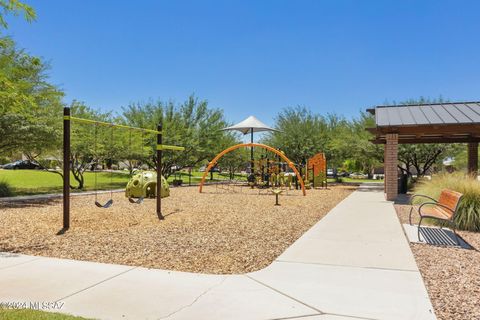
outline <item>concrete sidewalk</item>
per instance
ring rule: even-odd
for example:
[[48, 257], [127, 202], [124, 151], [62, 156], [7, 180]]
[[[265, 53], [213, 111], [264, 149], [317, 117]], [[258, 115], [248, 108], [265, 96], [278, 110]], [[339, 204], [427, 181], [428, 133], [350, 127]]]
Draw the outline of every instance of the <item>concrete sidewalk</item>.
[[0, 254], [0, 302], [63, 302], [61, 310], [51, 310], [100, 319], [308, 319], [316, 320], [369, 319], [435, 319], [427, 292], [391, 202], [385, 202], [382, 191], [366, 188], [360, 188], [337, 206], [265, 269], [245, 275], [206, 275], [117, 265], [20, 255]]

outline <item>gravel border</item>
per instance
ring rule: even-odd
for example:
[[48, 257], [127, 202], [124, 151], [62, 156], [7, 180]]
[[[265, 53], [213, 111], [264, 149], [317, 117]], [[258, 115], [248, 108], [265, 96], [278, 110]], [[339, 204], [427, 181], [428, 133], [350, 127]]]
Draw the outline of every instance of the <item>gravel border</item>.
[[[476, 233], [463, 231], [458, 231], [459, 235], [475, 249], [469, 250], [450, 247], [433, 246], [424, 244], [410, 243], [410, 245], [423, 278], [437, 316], [438, 320], [449, 320], [453, 319], [464, 320], [476, 320], [480, 319], [480, 250], [480, 233]], [[399, 218], [402, 223], [408, 223], [408, 216], [410, 205], [396, 204], [395, 206]], [[415, 216], [415, 223], [418, 223], [418, 218]]]

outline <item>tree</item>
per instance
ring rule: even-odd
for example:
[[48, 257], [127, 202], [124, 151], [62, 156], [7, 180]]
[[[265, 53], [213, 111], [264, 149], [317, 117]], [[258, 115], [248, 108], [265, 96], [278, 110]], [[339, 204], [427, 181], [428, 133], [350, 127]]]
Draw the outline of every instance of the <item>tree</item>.
[[275, 118], [275, 128], [279, 132], [269, 132], [263, 141], [266, 144], [284, 151], [287, 156], [295, 163], [300, 164], [305, 164], [307, 159], [319, 152], [325, 151], [327, 147], [329, 138], [328, 133], [328, 127], [324, 118], [313, 113], [305, 107], [298, 106], [294, 108], [289, 107], [282, 110]]
[[[55, 147], [56, 138], [61, 123], [55, 115], [62, 107], [61, 100], [63, 93], [54, 86], [48, 83], [47, 71], [49, 66], [39, 58], [31, 55], [20, 49], [16, 48], [15, 42], [10, 37], [0, 37], [0, 134], [2, 138], [0, 145], [0, 151], [4, 154], [15, 152], [23, 152], [34, 156]], [[30, 22], [37, 18], [33, 8], [17, 0], [0, 0], [0, 30], [8, 27], [5, 16], [12, 15], [23, 15], [24, 19]]]
[[[199, 100], [192, 95], [184, 103], [177, 105], [172, 102], [164, 102], [160, 101], [154, 102], [132, 104], [123, 109], [123, 120], [127, 125], [152, 129], [156, 129], [160, 122], [163, 127], [163, 144], [185, 146], [185, 151], [164, 151], [162, 161], [162, 174], [166, 177], [170, 176], [174, 170], [180, 170], [186, 167], [196, 166], [201, 163], [212, 158], [220, 151], [221, 147], [218, 142], [227, 134], [219, 129], [228, 126], [220, 109], [209, 109], [207, 100]], [[153, 134], [146, 137], [145, 145], [150, 147], [150, 156], [144, 158], [145, 162], [149, 163], [152, 168], [156, 160], [156, 138]]]
[[[117, 161], [125, 148], [125, 133], [112, 127], [79, 122], [75, 121], [71, 121], [71, 130], [70, 171], [77, 185], [71, 184], [69, 188], [82, 190], [85, 185], [84, 173], [88, 170], [95, 168], [99, 165], [107, 163], [111, 166], [111, 164]], [[74, 100], [71, 105], [71, 114], [77, 117], [96, 121], [111, 122], [114, 120], [110, 114], [96, 111], [82, 103]], [[49, 155], [56, 158], [56, 162], [63, 167], [62, 150], [62, 139], [60, 135], [55, 140], [50, 142], [55, 146], [55, 150], [52, 147]], [[37, 160], [41, 169], [57, 174], [63, 178], [63, 172], [55, 170], [36, 156], [31, 153], [24, 153], [32, 160]], [[54, 115], [55, 119], [60, 119], [61, 112]], [[62, 127], [58, 130], [63, 133]]]
[[347, 171], [360, 171], [366, 173], [371, 176], [375, 167], [381, 164], [383, 160], [383, 151], [381, 145], [376, 145], [370, 142], [372, 135], [364, 129], [374, 125], [374, 118], [369, 114], [361, 112], [359, 117], [349, 121], [345, 121], [340, 125], [334, 127], [331, 132], [330, 151], [338, 157], [342, 164], [348, 166]]
[[431, 168], [436, 164], [441, 165], [441, 160], [448, 156], [456, 153], [461, 145], [455, 144], [406, 144], [404, 145], [399, 145], [398, 159], [401, 163], [399, 167], [403, 173], [410, 177], [413, 175], [412, 170], [415, 169], [417, 177], [421, 177], [429, 173]]
[[27, 152], [38, 154], [55, 148], [61, 126], [61, 119], [57, 116], [61, 113], [63, 92], [47, 82], [47, 73], [48, 67], [40, 58], [29, 55], [23, 50], [17, 49], [13, 40], [9, 38], [0, 38], [0, 133], [2, 137], [0, 144], [0, 152], [4, 153], [21, 152]]
[[[398, 166], [401, 171], [408, 176], [411, 177], [413, 173], [413, 169], [415, 169], [417, 177], [423, 176], [429, 172], [435, 164], [440, 164], [440, 161], [446, 157], [454, 155], [462, 145], [458, 144], [435, 143], [433, 144], [399, 144], [398, 155], [398, 159], [400, 163]], [[441, 96], [436, 99], [432, 99], [421, 97], [418, 99], [410, 99], [399, 104], [418, 104], [439, 103], [446, 102]]]
[[[245, 167], [245, 164], [249, 162], [250, 156], [250, 151], [244, 148], [240, 148], [226, 154], [220, 159], [218, 165], [222, 170], [224, 169], [228, 170], [229, 175], [229, 179], [234, 179], [235, 172], [237, 172]], [[223, 136], [219, 138], [218, 143], [218, 147], [219, 151], [240, 143], [241, 141], [236, 133], [230, 131], [226, 131]]]
[[35, 20], [36, 16], [34, 9], [30, 6], [17, 0], [0, 0], [0, 27], [7, 28], [8, 24], [6, 21], [6, 16], [10, 14], [15, 15], [13, 16], [23, 15], [24, 19], [29, 22]]
[[[123, 143], [125, 132], [112, 127], [90, 124], [85, 124], [78, 122], [73, 122], [71, 128], [71, 152], [70, 156], [71, 168], [71, 173], [78, 184], [76, 189], [84, 189], [84, 172], [103, 163], [108, 163], [111, 170], [111, 164], [118, 160], [119, 150], [124, 149]], [[71, 113], [77, 117], [96, 121], [107, 122], [114, 122], [110, 113], [104, 113], [92, 109], [80, 102], [74, 101], [71, 106]]]

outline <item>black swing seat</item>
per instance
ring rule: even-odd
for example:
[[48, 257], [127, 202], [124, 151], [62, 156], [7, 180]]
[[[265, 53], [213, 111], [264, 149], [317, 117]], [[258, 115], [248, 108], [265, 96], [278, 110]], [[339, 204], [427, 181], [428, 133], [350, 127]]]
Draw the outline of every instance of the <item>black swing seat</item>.
[[104, 205], [103, 205], [97, 201], [95, 201], [95, 205], [100, 208], [107, 208], [111, 207], [113, 203], [113, 199], [108, 200]]
[[140, 197], [136, 199], [129, 197], [128, 199], [130, 203], [135, 204], [141, 204], [143, 202], [144, 198], [142, 197]]

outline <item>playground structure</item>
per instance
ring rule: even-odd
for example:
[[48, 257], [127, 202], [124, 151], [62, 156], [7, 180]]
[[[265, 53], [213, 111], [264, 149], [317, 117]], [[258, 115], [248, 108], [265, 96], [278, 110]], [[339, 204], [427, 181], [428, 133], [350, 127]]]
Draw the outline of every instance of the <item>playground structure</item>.
[[306, 178], [307, 181], [312, 181], [312, 186], [315, 188], [321, 187], [327, 188], [327, 163], [326, 158], [324, 153], [318, 153], [312, 157], [308, 159], [307, 163]]
[[[125, 192], [125, 196], [132, 202], [134, 198], [140, 199], [149, 198], [156, 198], [157, 175], [155, 172], [147, 171], [141, 171], [133, 176], [127, 184]], [[169, 196], [170, 192], [169, 185], [166, 179], [162, 175], [161, 179], [161, 183], [160, 194], [161, 198], [165, 198]]]
[[[327, 163], [324, 153], [319, 153], [311, 158], [298, 170], [293, 162], [285, 156], [284, 152], [267, 145], [253, 142], [253, 132], [279, 131], [268, 126], [253, 116], [251, 116], [235, 125], [222, 129], [238, 131], [245, 135], [250, 134], [250, 143], [244, 143], [235, 145], [228, 148], [219, 153], [214, 159], [209, 162], [200, 182], [199, 191], [201, 193], [207, 176], [211, 169], [217, 166], [220, 159], [225, 155], [235, 150], [242, 148], [250, 148], [250, 155], [249, 174], [247, 178], [248, 184], [243, 183], [239, 180], [230, 178], [226, 184], [233, 192], [237, 186], [240, 188], [247, 185], [252, 188], [256, 187], [262, 189], [270, 187], [287, 191], [291, 189], [294, 183], [296, 188], [300, 186], [304, 195], [306, 195], [306, 188], [327, 187]], [[257, 160], [254, 159], [254, 147], [263, 149], [274, 154], [271, 159], [267, 154], [263, 155]], [[287, 172], [289, 167], [292, 172]], [[310, 176], [312, 181], [310, 184]]]
[[[218, 162], [223, 156], [231, 152], [240, 148], [251, 148], [251, 151], [255, 147], [264, 149], [273, 153], [283, 160], [296, 176], [298, 183], [302, 190], [303, 195], [306, 195], [304, 180], [292, 161], [286, 157], [284, 153], [274, 148], [264, 144], [254, 143], [245, 143], [232, 146], [226, 149], [221, 152], [213, 159], [209, 163], [202, 177], [199, 187], [199, 192], [201, 193], [204, 184], [207, 176], [210, 171]], [[290, 185], [292, 182], [291, 178], [286, 178], [292, 176], [288, 175], [286, 176], [284, 171], [280, 167], [277, 173], [274, 172], [270, 174], [269, 180], [272, 186], [277, 186], [282, 183], [286, 184], [286, 182], [290, 180]], [[265, 180], [264, 178], [252, 180], [251, 178], [256, 176], [252, 173], [251, 173], [249, 177], [251, 185], [264, 186]], [[254, 167], [254, 161], [255, 160], [251, 159], [252, 171]]]
[[[106, 126], [111, 128], [111, 138], [113, 141], [113, 129], [118, 128], [139, 131], [143, 133], [156, 134], [157, 138], [156, 151], [155, 175], [147, 172], [139, 172], [140, 176], [131, 180], [127, 186], [126, 195], [131, 202], [140, 203], [144, 197], [154, 197], [156, 200], [156, 211], [157, 217], [161, 220], [165, 219], [161, 211], [162, 188], [163, 190], [163, 198], [169, 195], [168, 184], [165, 179], [161, 174], [162, 158], [162, 154], [163, 150], [168, 150], [183, 151], [184, 147], [165, 145], [162, 144], [162, 125], [158, 124], [156, 130], [128, 126], [75, 117], [71, 116], [71, 111], [69, 107], [64, 108], [63, 127], [63, 230], [68, 230], [70, 226], [70, 181], [71, 159], [71, 121], [95, 125], [95, 149], [97, 136], [96, 134], [97, 126]], [[96, 198], [97, 192], [95, 192], [95, 206], [102, 208], [110, 208], [113, 204], [112, 190], [111, 192], [111, 199], [104, 204], [99, 203]], [[134, 196], [140, 196], [138, 201], [131, 201]]]
[[[253, 138], [254, 132], [279, 131], [268, 126], [253, 116], [249, 117], [235, 125], [222, 129], [225, 131], [238, 131], [245, 135], [250, 134], [250, 143], [237, 144], [222, 151], [209, 163], [204, 173], [200, 184], [199, 191], [201, 192], [209, 171], [216, 166], [218, 162], [224, 155], [241, 148], [250, 148], [250, 154], [249, 175], [247, 179], [249, 187], [265, 188], [272, 187], [286, 187], [291, 188], [293, 183], [293, 176], [296, 176], [296, 184], [300, 186], [304, 195], [306, 195], [305, 186], [301, 175], [296, 168], [293, 162], [288, 159], [283, 152], [264, 144], [254, 143]], [[277, 159], [269, 159], [268, 156], [262, 157], [255, 162], [254, 155], [254, 148], [256, 147], [274, 153]], [[227, 185], [234, 187], [238, 186], [242, 187], [246, 185], [235, 179], [232, 182], [231, 178]], [[293, 172], [287, 172], [286, 167], [290, 168]], [[284, 160], [281, 163], [280, 159]]]

